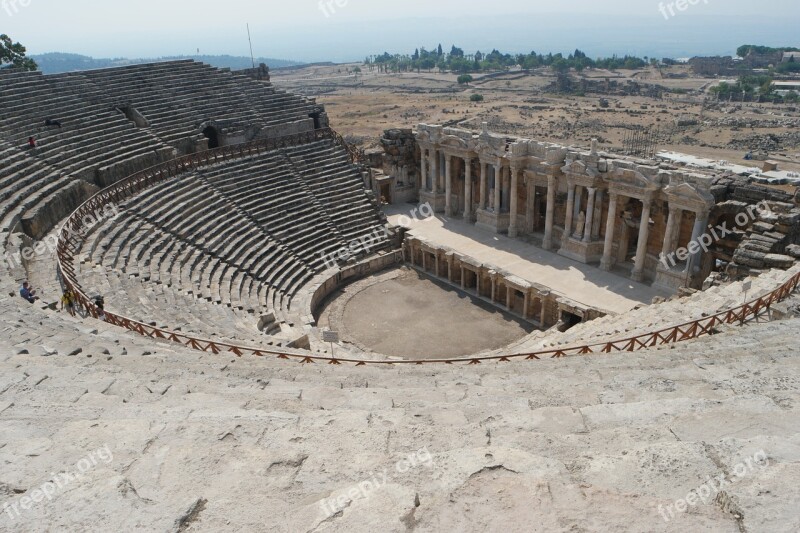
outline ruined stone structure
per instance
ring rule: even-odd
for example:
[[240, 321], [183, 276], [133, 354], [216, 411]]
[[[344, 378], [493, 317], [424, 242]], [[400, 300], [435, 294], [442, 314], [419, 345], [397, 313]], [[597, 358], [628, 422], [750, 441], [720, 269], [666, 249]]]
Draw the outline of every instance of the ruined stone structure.
[[374, 169], [371, 186], [376, 196], [386, 203], [399, 203], [411, 201], [417, 197], [418, 166], [416, 143], [413, 131], [409, 129], [393, 129], [387, 131], [380, 140], [382, 148], [383, 157], [379, 158], [379, 167]]
[[470, 294], [489, 300], [498, 307], [531, 323], [542, 330], [546, 330], [555, 326], [560, 330], [565, 330], [578, 323], [595, 319], [606, 314], [597, 307], [577, 302], [556, 293], [551, 288], [538, 283], [528, 281], [491, 265], [482, 263], [459, 251], [435, 246], [415, 237], [407, 237], [404, 242], [404, 250], [406, 262], [438, 279], [444, 279]]
[[[311, 310], [340, 285], [401, 261], [363, 175], [315, 102], [277, 91], [262, 81], [186, 61], [51, 77], [0, 71], [0, 250], [7, 261], [25, 245], [24, 262], [0, 265], [0, 459], [0, 531], [287, 531], [515, 531], [533, 524], [543, 530], [728, 531], [797, 531], [798, 431], [796, 319], [799, 266], [766, 272], [752, 280], [751, 292], [781, 296], [740, 319], [731, 307], [744, 288], [737, 282], [600, 319], [536, 285], [412, 238], [403, 243], [407, 261], [547, 328], [490, 357], [447, 362], [352, 359], [352, 348], [338, 344], [336, 356], [286, 334], [294, 327], [311, 329]], [[414, 142], [404, 130], [393, 138], [390, 171], [443, 212], [607, 268], [627, 266], [635, 277], [673, 280], [654, 265], [655, 254], [687, 241], [717, 199], [728, 207], [710, 217], [738, 215], [758, 189], [635, 160], [490, 134], [421, 126]], [[780, 196], [786, 210], [748, 235], [747, 243], [785, 237], [776, 245], [794, 254], [795, 200]], [[107, 297], [104, 317], [84, 301], [78, 315], [54, 311], [62, 289], [57, 273]], [[685, 324], [686, 320], [703, 321], [705, 338], [671, 336], [638, 345], [631, 337]], [[696, 497], [706, 479], [738, 477], [700, 502]], [[31, 304], [16, 295], [22, 278], [31, 279], [43, 298]], [[89, 219], [83, 213], [114, 204], [115, 218]], [[394, 325], [424, 347], [428, 339], [401, 323]], [[428, 315], [433, 330], [444, 328], [442, 316]], [[40, 140], [35, 151], [24, 148], [30, 134]], [[684, 261], [704, 269], [708, 256]], [[62, 127], [44, 126], [46, 118], [58, 119]], [[45, 245], [60, 236], [58, 253]]]
[[703, 280], [712, 269], [708, 259], [698, 252], [665, 265], [658, 259], [672, 254], [705, 232], [714, 203], [711, 191], [713, 176], [674, 169], [668, 170], [650, 161], [619, 158], [593, 150], [587, 151], [523, 139], [509, 138], [484, 131], [476, 135], [469, 131], [422, 124], [417, 129], [417, 139], [422, 156], [419, 199], [449, 216], [460, 216], [492, 231], [530, 240], [546, 249], [585, 263], [595, 263], [604, 270], [623, 269], [636, 281], [648, 280], [669, 288], [679, 287], [692, 278]]

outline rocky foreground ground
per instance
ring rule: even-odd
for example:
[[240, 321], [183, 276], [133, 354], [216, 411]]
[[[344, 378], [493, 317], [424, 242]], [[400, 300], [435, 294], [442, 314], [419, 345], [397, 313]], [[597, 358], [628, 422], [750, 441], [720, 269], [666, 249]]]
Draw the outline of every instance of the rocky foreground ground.
[[0, 346], [0, 498], [6, 505], [0, 515], [2, 531], [667, 531], [792, 532], [800, 528], [796, 502], [800, 496], [800, 360], [796, 347], [794, 320], [752, 324], [693, 342], [638, 353], [475, 366], [343, 367], [200, 354], [130, 336], [108, 326], [29, 308], [15, 299], [3, 301]]

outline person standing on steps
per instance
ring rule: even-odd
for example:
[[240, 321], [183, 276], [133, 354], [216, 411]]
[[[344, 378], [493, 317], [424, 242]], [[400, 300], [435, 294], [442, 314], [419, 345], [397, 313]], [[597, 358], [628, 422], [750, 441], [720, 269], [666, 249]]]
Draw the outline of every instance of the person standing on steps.
[[74, 297], [71, 290], [66, 290], [63, 294], [60, 301], [61, 305], [61, 312], [66, 308], [69, 313], [72, 317], [76, 316]]
[[36, 147], [36, 142], [35, 137], [32, 136], [28, 138], [28, 147], [30, 150], [34, 150]]
[[106, 318], [104, 308], [104, 299], [102, 295], [97, 295], [94, 300], [94, 303], [97, 309], [97, 318], [105, 322]]

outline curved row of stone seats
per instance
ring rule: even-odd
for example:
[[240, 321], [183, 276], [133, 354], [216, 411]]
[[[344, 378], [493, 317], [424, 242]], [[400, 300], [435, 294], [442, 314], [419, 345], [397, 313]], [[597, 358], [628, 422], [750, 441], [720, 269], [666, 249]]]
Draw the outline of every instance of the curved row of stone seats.
[[347, 244], [329, 217], [326, 209], [306, 186], [303, 180], [299, 179], [291, 163], [282, 152], [274, 152], [261, 157], [249, 158], [225, 167], [200, 171], [201, 178], [238, 208], [249, 215], [275, 240], [284, 244], [315, 271], [324, 267], [324, 256], [339, 250]]
[[[246, 76], [234, 73], [233, 76], [242, 92], [249, 98], [255, 108], [264, 118], [267, 125], [272, 125], [278, 122], [277, 117], [286, 116], [287, 111], [294, 109], [295, 117], [299, 118], [305, 113], [312, 113], [318, 111], [317, 107], [309, 108], [309, 103], [315, 106], [314, 99], [308, 100], [302, 96], [287, 92], [282, 89], [277, 88], [273, 85], [258, 81]], [[319, 127], [326, 127], [328, 124], [319, 124]], [[293, 115], [287, 115], [290, 120]]]
[[749, 278], [752, 287], [746, 296], [743, 287], [744, 281], [711, 287], [686, 297], [676, 298], [662, 303], [643, 306], [621, 315], [609, 315], [590, 321], [577, 324], [562, 334], [554, 329], [543, 332], [537, 332], [517, 343], [503, 350], [504, 353], [513, 352], [519, 353], [545, 349], [555, 346], [583, 345], [624, 339], [656, 331], [709, 316], [745, 304], [745, 296], [751, 301], [771, 292], [800, 270], [800, 264], [787, 271], [778, 269], [766, 272], [756, 277]]
[[364, 194], [359, 192], [364, 190], [363, 179], [359, 170], [350, 164], [347, 154], [331, 141], [321, 141], [287, 149], [287, 154], [314, 195], [324, 204], [331, 219], [336, 225], [345, 240], [349, 242], [370, 234], [375, 234], [374, 248], [379, 249], [388, 245], [388, 239], [385, 233], [380, 230], [381, 221], [375, 217], [376, 205]]
[[225, 199], [217, 197], [191, 174], [149, 189], [123, 206], [120, 217], [98, 228], [97, 236], [84, 247], [91, 264], [102, 264], [110, 271], [118, 271], [140, 278], [141, 282], [162, 284], [182, 290], [197, 298], [243, 311], [250, 315], [262, 315], [274, 309], [274, 296], [296, 290], [310, 278], [311, 272], [283, 246], [272, 241], [259, 227], [227, 205]]
[[254, 345], [262, 344], [264, 339], [254, 327], [253, 317], [228, 307], [207, 302], [173, 289], [165, 285], [144, 283], [123, 273], [118, 273], [107, 269], [100, 271], [95, 269], [81, 272], [88, 294], [103, 294], [107, 309], [143, 323], [204, 338], [211, 338], [232, 343]]
[[[275, 90], [268, 86], [252, 80], [243, 81], [243, 77], [224, 69], [218, 69], [189, 60], [184, 60], [84, 72], [76, 75], [88, 80], [104, 91], [106, 100], [115, 104], [131, 106], [147, 120], [151, 128], [166, 142], [175, 145], [188, 138], [196, 138], [199, 133], [198, 126], [204, 121], [212, 121], [218, 125], [242, 131], [251, 127], [265, 127], [285, 125], [301, 121], [309, 122], [308, 130], [314, 127], [309, 117], [315, 112], [316, 105], [305, 98]], [[252, 83], [265, 86], [261, 89], [253, 87]]]
[[[0, 137], [3, 141], [2, 148], [3, 165], [0, 176], [3, 231], [8, 232], [23, 219], [25, 231], [35, 238], [41, 238], [57, 221], [68, 213], [71, 206], [92, 194], [98, 186], [103, 186], [137, 169], [155, 164], [172, 156], [173, 150], [149, 132], [138, 130], [120, 113], [106, 105], [95, 104], [86, 99], [82, 84], [33, 73], [21, 73], [15, 76], [4, 76], [0, 82]], [[27, 149], [27, 139], [32, 136], [37, 139], [37, 149]], [[61, 127], [45, 126], [46, 119], [59, 120]]]
[[[72, 173], [90, 179], [95, 177], [92, 172], [101, 165], [107, 167], [125, 159], [165, 148], [164, 144], [149, 132], [137, 129], [122, 113], [107, 104], [100, 103], [91, 98], [86, 89], [87, 84], [77, 79], [29, 73], [30, 82], [14, 84], [0, 96], [0, 132], [6, 139], [12, 139], [21, 147], [25, 147], [29, 136], [36, 137], [38, 146], [33, 155], [62, 169], [66, 173]], [[45, 126], [46, 119], [57, 119], [62, 127]]]
[[[94, 530], [101, 516], [104, 530], [176, 530], [179, 523], [200, 530], [249, 530], [273, 523], [291, 531], [387, 529], [404, 532], [409, 517], [418, 531], [520, 530], [519, 524], [540, 524], [542, 530], [611, 531], [797, 531], [797, 478], [800, 473], [797, 388], [799, 358], [795, 347], [796, 321], [752, 325], [716, 336], [657, 350], [569, 359], [476, 365], [365, 367], [293, 364], [274, 359], [202, 354], [173, 344], [137, 336], [104, 323], [45, 312], [0, 295], [0, 426], [0, 460], [14, 467], [3, 469], [1, 489], [8, 504], [16, 504], [49, 479], [41, 473], [72, 471], [91, 452], [108, 446], [109, 453], [86, 473], [78, 489], [58, 491], [52, 500], [30, 507], [12, 520], [3, 512], [2, 528], [13, 533], [35, 530]], [[729, 482], [685, 512], [676, 509], [675, 503], [721, 475]], [[767, 460], [734, 478], [737, 467], [761, 451]], [[423, 449], [409, 468], [398, 468], [398, 462]], [[372, 483], [366, 493], [353, 493], [365, 481]]]
[[[201, 301], [225, 307], [254, 319], [272, 313], [278, 323], [293, 325], [303, 320], [293, 310], [293, 298], [314, 276], [330, 266], [331, 259], [340, 249], [348, 249], [348, 243], [337, 225], [342, 224], [348, 237], [355, 239], [373, 232], [382, 237], [373, 241], [373, 252], [389, 243], [380, 227], [381, 219], [361, 186], [362, 175], [350, 162], [341, 147], [329, 141], [310, 145], [307, 150], [289, 151], [282, 149], [230, 161], [223, 161], [159, 183], [118, 206], [120, 214], [115, 220], [105, 220], [91, 232], [78, 256], [78, 274], [92, 276], [96, 267], [100, 267], [99, 276], [109, 276], [114, 272], [143, 286], [146, 293], [152, 293], [151, 284], [160, 285]], [[167, 323], [173, 311], [171, 307], [159, 311], [149, 304], [138, 316], [151, 316], [160, 323]], [[101, 294], [110, 288], [96, 283], [85, 287]], [[108, 307], [127, 317], [124, 308]], [[351, 214], [354, 210], [359, 216], [356, 224]], [[321, 158], [313, 157], [316, 151], [324, 152]], [[125, 304], [137, 308], [136, 300]], [[330, 186], [325, 181], [325, 175], [330, 176]]]

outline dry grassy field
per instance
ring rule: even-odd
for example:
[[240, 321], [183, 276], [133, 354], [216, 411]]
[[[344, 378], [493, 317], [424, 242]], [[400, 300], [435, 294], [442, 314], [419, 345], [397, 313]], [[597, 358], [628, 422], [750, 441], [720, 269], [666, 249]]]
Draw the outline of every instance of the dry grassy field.
[[[764, 151], [788, 170], [800, 170], [800, 114], [797, 107], [760, 103], [716, 102], [707, 91], [717, 80], [693, 77], [686, 66], [638, 71], [591, 70], [580, 75], [590, 82], [627, 84], [636, 83], [644, 89], [655, 84], [678, 92], [666, 92], [662, 98], [633, 95], [603, 95], [588, 91], [585, 96], [562, 95], [554, 91], [555, 74], [546, 69], [530, 73], [512, 70], [504, 73], [476, 74], [468, 86], [459, 86], [456, 74], [432, 72], [389, 74], [379, 73], [359, 64], [341, 64], [272, 71], [272, 80], [276, 86], [315, 97], [326, 106], [333, 127], [365, 147], [374, 146], [385, 128], [411, 127], [421, 122], [452, 125], [478, 130], [485, 121], [492, 131], [570, 145], [588, 145], [592, 138], [598, 138], [603, 150], [622, 150], [624, 136], [635, 126], [659, 128], [659, 149], [671, 150], [743, 164], [743, 155], [749, 151]], [[481, 94], [485, 100], [477, 104], [469, 100], [473, 94]], [[601, 98], [608, 100], [608, 108], [600, 107]], [[361, 67], [362, 74], [353, 74], [355, 67]], [[580, 78], [573, 73], [573, 81], [580, 84]]]

